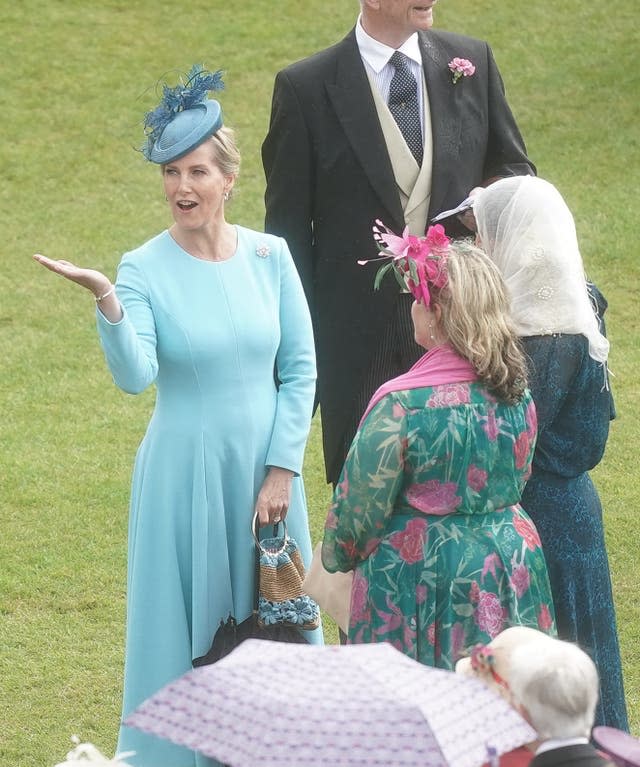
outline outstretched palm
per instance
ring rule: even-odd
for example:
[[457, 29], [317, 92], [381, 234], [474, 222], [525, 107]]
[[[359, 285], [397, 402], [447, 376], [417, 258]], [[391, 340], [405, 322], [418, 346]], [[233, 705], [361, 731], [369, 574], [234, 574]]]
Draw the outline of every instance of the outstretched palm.
[[65, 260], [54, 260], [40, 254], [35, 254], [33, 257], [36, 261], [51, 271], [61, 275], [67, 279], [80, 285], [91, 291], [96, 295], [100, 295], [109, 289], [111, 282], [105, 275], [97, 270], [79, 267]]

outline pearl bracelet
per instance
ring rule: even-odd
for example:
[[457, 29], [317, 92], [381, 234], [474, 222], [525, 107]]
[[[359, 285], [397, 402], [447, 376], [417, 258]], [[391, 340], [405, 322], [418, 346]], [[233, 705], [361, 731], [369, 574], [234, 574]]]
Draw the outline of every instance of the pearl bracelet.
[[96, 303], [99, 303], [105, 299], [113, 293], [115, 289], [115, 285], [112, 285], [110, 289], [105, 293], [100, 296], [96, 297], [95, 298]]

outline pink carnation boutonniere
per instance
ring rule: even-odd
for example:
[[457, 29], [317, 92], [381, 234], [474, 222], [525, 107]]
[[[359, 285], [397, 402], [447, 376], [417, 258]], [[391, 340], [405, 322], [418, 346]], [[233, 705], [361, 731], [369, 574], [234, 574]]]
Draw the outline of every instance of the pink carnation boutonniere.
[[466, 59], [455, 57], [449, 62], [448, 66], [453, 75], [453, 83], [455, 84], [462, 77], [467, 77], [472, 76], [475, 72], [475, 65], [470, 61]]

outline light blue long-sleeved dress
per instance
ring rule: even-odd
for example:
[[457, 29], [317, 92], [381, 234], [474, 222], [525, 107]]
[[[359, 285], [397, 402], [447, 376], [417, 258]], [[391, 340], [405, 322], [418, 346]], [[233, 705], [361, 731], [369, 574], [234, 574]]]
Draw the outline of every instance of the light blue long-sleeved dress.
[[[315, 363], [311, 321], [301, 285], [285, 240], [237, 226], [238, 246], [233, 258], [220, 262], [201, 261], [181, 249], [166, 230], [123, 258], [117, 272], [116, 290], [125, 314], [120, 322], [112, 324], [98, 311], [98, 329], [106, 358], [116, 384], [129, 393], [139, 393], [155, 382], [157, 389], [156, 406], [135, 460], [130, 509], [128, 557], [127, 630], [123, 712], [125, 716], [153, 692], [191, 668], [192, 659], [206, 653], [221, 619], [233, 614], [240, 621], [251, 613], [253, 593], [253, 545], [251, 521], [257, 495], [269, 465], [295, 471], [287, 526], [309, 564], [311, 547], [301, 472], [315, 389]], [[122, 727], [117, 750], [138, 752], [127, 760], [137, 767], [188, 767], [209, 762], [201, 756], [131, 728]], [[321, 642], [321, 631], [306, 632], [310, 641]], [[281, 383], [276, 387], [274, 368]]]

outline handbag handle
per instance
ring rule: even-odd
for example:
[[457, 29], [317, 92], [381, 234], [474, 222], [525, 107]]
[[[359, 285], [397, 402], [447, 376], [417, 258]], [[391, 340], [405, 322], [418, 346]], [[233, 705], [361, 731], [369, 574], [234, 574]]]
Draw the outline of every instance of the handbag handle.
[[[261, 552], [271, 554], [279, 554], [287, 547], [288, 537], [286, 523], [284, 519], [280, 521], [283, 527], [283, 542], [281, 547], [276, 550], [265, 549], [262, 545], [257, 532], [258, 511], [255, 511], [253, 516], [252, 523], [252, 532], [256, 545]], [[273, 527], [273, 532], [274, 538], [277, 534], [278, 522]]]

